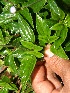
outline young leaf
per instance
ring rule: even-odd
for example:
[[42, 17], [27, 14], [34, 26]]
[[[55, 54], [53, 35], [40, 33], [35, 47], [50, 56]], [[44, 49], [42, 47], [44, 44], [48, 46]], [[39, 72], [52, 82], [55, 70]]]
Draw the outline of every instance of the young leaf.
[[56, 24], [50, 29], [55, 30], [56, 30], [56, 34], [55, 32], [56, 36], [60, 37], [54, 42], [54, 45], [53, 43], [54, 47], [56, 47], [58, 49], [59, 45], [60, 47], [61, 45], [65, 40], [67, 36], [68, 29], [65, 25], [58, 23]]
[[47, 43], [49, 41], [47, 41], [49, 38], [51, 34], [51, 31], [49, 27], [46, 23], [46, 21], [42, 19], [39, 15], [37, 15], [36, 20], [36, 25], [37, 31], [39, 36], [37, 37], [39, 37], [40, 45], [44, 44], [41, 42]]
[[59, 48], [57, 50], [56, 47], [55, 48], [53, 44], [51, 47], [51, 51], [58, 56], [65, 59], [68, 59], [68, 57], [62, 47], [63, 46], [59, 46]]
[[49, 43], [55, 42], [59, 37], [58, 37], [55, 35], [51, 36], [50, 36], [48, 40]]

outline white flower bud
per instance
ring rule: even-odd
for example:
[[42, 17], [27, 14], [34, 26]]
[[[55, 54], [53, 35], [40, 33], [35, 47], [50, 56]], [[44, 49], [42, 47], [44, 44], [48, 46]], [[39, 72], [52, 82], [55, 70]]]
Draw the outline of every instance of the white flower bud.
[[16, 9], [13, 5], [10, 9], [11, 14], [12, 13], [15, 13], [16, 11]]

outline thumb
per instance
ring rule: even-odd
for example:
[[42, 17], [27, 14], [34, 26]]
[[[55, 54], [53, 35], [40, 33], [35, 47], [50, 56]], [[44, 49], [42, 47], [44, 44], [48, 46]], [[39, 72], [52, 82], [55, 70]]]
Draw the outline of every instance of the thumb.
[[[61, 77], [64, 83], [66, 84], [66, 83], [70, 85], [70, 61], [68, 60], [63, 59], [58, 57], [58, 56], [52, 54], [52, 53], [49, 49], [49, 52], [47, 52], [50, 47], [48, 48], [46, 48], [45, 53], [45, 57], [44, 57], [46, 61], [47, 64], [49, 65], [53, 72], [54, 72]], [[51, 57], [49, 56], [52, 55]]]

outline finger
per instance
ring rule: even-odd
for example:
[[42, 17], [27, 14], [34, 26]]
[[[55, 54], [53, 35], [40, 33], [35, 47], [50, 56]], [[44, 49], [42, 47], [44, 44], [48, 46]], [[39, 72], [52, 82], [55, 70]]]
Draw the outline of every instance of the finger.
[[53, 71], [58, 75], [61, 77], [64, 82], [65, 83], [66, 83], [70, 84], [70, 61], [68, 60], [67, 60], [60, 58], [53, 54], [50, 58], [50, 55], [53, 53], [49, 50], [51, 52], [47, 53], [48, 48], [49, 49], [50, 49], [50, 45], [47, 45], [45, 49], [45, 56], [46, 54], [45, 59], [46, 61], [49, 65], [52, 70]]
[[55, 74], [48, 65], [49, 64], [45, 64], [47, 71], [47, 76], [48, 80], [52, 82], [54, 85], [56, 89], [62, 89], [62, 85], [60, 81], [58, 79]]
[[52, 83], [50, 83], [47, 79], [46, 81], [45, 74], [45, 70], [43, 65], [38, 66], [40, 65], [37, 66], [37, 64], [33, 72], [31, 77], [32, 81], [32, 86], [35, 92], [36, 93], [52, 93], [52, 92], [54, 89], [54, 87]]
[[53, 71], [62, 78], [63, 81], [66, 85], [66, 83], [70, 85], [70, 61], [68, 60], [63, 59], [58, 57], [54, 55], [53, 57], [49, 58], [50, 57], [45, 57], [45, 59], [48, 64], [52, 70]]

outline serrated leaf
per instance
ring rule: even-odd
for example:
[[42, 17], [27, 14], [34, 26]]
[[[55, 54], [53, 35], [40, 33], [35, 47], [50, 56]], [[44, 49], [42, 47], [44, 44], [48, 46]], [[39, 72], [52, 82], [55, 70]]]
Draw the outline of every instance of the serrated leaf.
[[21, 15], [18, 15], [18, 23], [20, 28], [20, 32], [22, 39], [28, 41], [35, 42], [35, 38], [33, 30], [30, 28], [29, 24], [25, 21]]
[[55, 42], [58, 38], [56, 35], [52, 35], [54, 36], [50, 36], [48, 40], [49, 43]]
[[31, 24], [32, 27], [34, 27], [33, 24], [33, 20], [31, 14], [31, 12], [30, 14], [28, 8], [25, 8], [21, 10], [20, 13], [20, 14], [24, 15], [23, 16], [26, 20], [27, 21]]
[[67, 59], [68, 59], [68, 57], [65, 52], [63, 48], [62, 47], [61, 45], [57, 50], [56, 47], [55, 48], [53, 44], [51, 47], [51, 51], [56, 55], [62, 58]]
[[12, 73], [13, 71], [16, 75], [17, 69], [17, 68], [16, 64], [14, 60], [14, 58], [12, 54], [8, 55], [7, 55], [5, 59], [5, 65], [10, 67], [12, 69]]
[[0, 86], [4, 88], [5, 89], [11, 90], [15, 90], [18, 89], [11, 86], [11, 85], [5, 82], [0, 82]]
[[34, 44], [31, 42], [23, 41], [21, 38], [21, 43], [24, 47], [28, 49], [37, 51], [41, 51], [43, 48]]
[[40, 17], [43, 17], [41, 18], [46, 19], [46, 16], [48, 16], [48, 12], [46, 10], [45, 12], [39, 13]]
[[42, 19], [38, 14], [36, 17], [36, 23], [38, 34], [41, 35], [46, 36], [44, 35], [50, 36], [51, 32], [51, 31], [46, 23], [46, 21]]
[[1, 90], [0, 88], [0, 93], [8, 93], [8, 89], [4, 88], [2, 88]]
[[15, 4], [24, 3], [25, 1], [29, 1], [27, 0], [8, 0], [12, 3]]
[[64, 46], [65, 51], [70, 51], [70, 41], [68, 41], [65, 46], [65, 48]]
[[12, 45], [17, 48], [20, 47], [20, 42], [21, 38], [20, 37], [16, 38], [14, 41], [13, 39]]
[[51, 30], [62, 30], [63, 28], [63, 24], [62, 23], [58, 23], [54, 25], [51, 27]]
[[8, 13], [1, 13], [0, 16], [0, 26], [4, 24], [6, 24], [12, 21], [15, 16], [16, 18], [16, 14]]
[[44, 6], [47, 1], [48, 0], [29, 0], [29, 1], [23, 4], [23, 8], [26, 7], [31, 7], [35, 13], [39, 12], [42, 7]]
[[[33, 55], [37, 57], [38, 58], [44, 57], [43, 56], [43, 54], [37, 51], [31, 50], [29, 50], [25, 49], [25, 50], [22, 48], [18, 48], [13, 52], [13, 56], [18, 58], [22, 58], [26, 55]], [[23, 51], [22, 52], [22, 50], [23, 50]]]
[[[42, 19], [39, 15], [37, 15], [36, 22], [36, 29], [37, 27], [38, 36], [40, 43], [39, 41], [40, 45], [43, 45], [48, 42], [49, 44], [48, 40], [51, 34], [51, 31], [49, 27], [46, 23], [46, 21]], [[43, 42], [44, 42], [44, 43], [43, 44]]]
[[19, 47], [15, 49], [17, 50], [13, 51], [13, 56], [19, 58], [23, 58], [25, 50], [26, 51], [28, 50], [22, 46]]
[[9, 28], [10, 29], [12, 34], [14, 33], [17, 34], [20, 32], [20, 28], [18, 23], [17, 22], [14, 22], [7, 24], [7, 28]]
[[57, 25], [56, 23], [52, 29], [57, 30], [55, 34], [56, 34], [56, 36], [60, 37], [55, 41], [53, 45], [54, 45], [55, 48], [56, 46], [57, 50], [60, 45], [61, 47], [61, 45], [65, 40], [67, 36], [68, 28], [62, 24], [60, 26], [59, 22]]
[[5, 44], [4, 41], [4, 40], [1, 29], [0, 30], [0, 51], [2, 49], [4, 44]]
[[20, 68], [18, 72], [20, 77], [21, 77], [22, 87], [23, 92], [24, 91], [26, 87], [26, 84], [33, 70], [36, 63], [36, 59], [35, 56], [33, 56], [29, 55], [29, 57], [27, 54], [26, 57], [25, 55], [21, 61], [21, 63]]
[[42, 58], [43, 56], [43, 54], [37, 51], [26, 51], [22, 54], [25, 55], [33, 55], [38, 58]]
[[[52, 15], [54, 19], [58, 19], [59, 16], [60, 19], [63, 19], [65, 16], [64, 12], [59, 8], [55, 0], [48, 0], [48, 4], [49, 4], [50, 8], [52, 11], [51, 12], [53, 12], [53, 15]], [[58, 14], [56, 15], [56, 14]], [[54, 11], [54, 12], [53, 11]], [[58, 15], [58, 16], [57, 16]], [[55, 16], [55, 17], [54, 17]]]
[[51, 27], [57, 23], [57, 21], [53, 19], [46, 19], [46, 24], [50, 27]]
[[66, 26], [70, 28], [70, 14], [67, 14], [66, 19], [65, 17], [64, 23]]
[[12, 37], [9, 33], [8, 31], [4, 31], [5, 35], [4, 39], [4, 43], [7, 44], [9, 43]]

